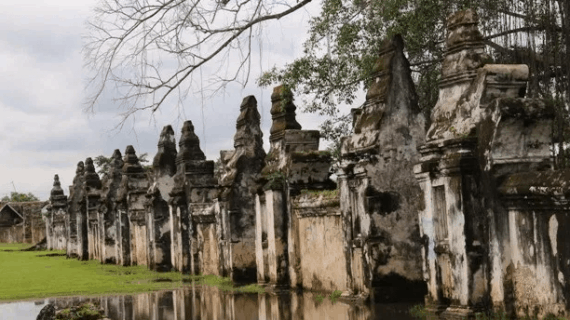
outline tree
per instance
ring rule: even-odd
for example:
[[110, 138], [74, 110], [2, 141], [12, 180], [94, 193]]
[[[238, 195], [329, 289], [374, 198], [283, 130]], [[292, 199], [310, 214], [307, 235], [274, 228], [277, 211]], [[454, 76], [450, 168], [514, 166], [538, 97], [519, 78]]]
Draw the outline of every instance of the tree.
[[[311, 0], [164, 0], [103, 0], [95, 10], [96, 14], [88, 23], [90, 30], [84, 52], [87, 64], [95, 74], [87, 86], [94, 92], [87, 103], [87, 109], [92, 110], [108, 85], [112, 83], [119, 90], [123, 90], [119, 99], [125, 109], [121, 123], [138, 111], [145, 110], [156, 112], [171, 95], [187, 96], [191, 88], [192, 81], [206, 64], [218, 66], [213, 91], [223, 88], [229, 81], [242, 81], [246, 83], [249, 77], [252, 42], [255, 34], [260, 32], [262, 22], [279, 19], [306, 6]], [[163, 61], [175, 61], [174, 65], [163, 66]], [[230, 56], [235, 60], [229, 65]]]
[[[556, 135], [559, 145], [559, 163], [569, 162], [564, 141], [570, 141], [568, 106], [570, 97], [570, 1], [563, 0], [322, 0], [321, 13], [312, 18], [303, 55], [281, 69], [275, 68], [258, 78], [259, 85], [284, 84], [297, 93], [309, 98], [303, 111], [320, 113], [331, 117], [322, 127], [325, 138], [338, 142], [338, 137], [347, 133], [349, 116], [338, 113], [338, 106], [344, 103], [350, 105], [368, 85], [381, 41], [395, 34], [403, 35], [418, 93], [420, 106], [428, 114], [438, 98], [438, 83], [446, 36], [447, 17], [454, 11], [469, 8], [477, 10], [489, 52], [497, 63], [527, 63], [531, 70], [528, 95], [549, 99], [558, 106], [558, 123]], [[231, 81], [247, 82], [253, 37], [260, 32], [263, 23], [293, 14], [308, 4], [311, 0], [219, 0], [215, 1], [179, 0], [106, 0], [97, 8], [97, 14], [91, 22], [91, 33], [85, 52], [88, 64], [96, 73], [90, 86], [96, 90], [87, 107], [92, 109], [108, 84], [113, 83], [124, 92], [120, 99], [125, 105], [124, 120], [139, 110], [157, 111], [170, 95], [188, 96], [193, 78], [198, 77], [203, 66], [217, 64], [222, 75], [214, 79], [215, 91]], [[161, 59], [176, 59], [174, 68], [164, 68]], [[227, 65], [230, 57], [237, 58], [232, 65]]]
[[388, 0], [379, 1], [358, 0], [323, 0], [321, 15], [312, 18], [308, 39], [305, 43], [304, 55], [282, 68], [274, 68], [259, 78], [258, 83], [265, 86], [278, 83], [287, 85], [290, 89], [311, 96], [305, 111], [322, 113], [332, 118], [321, 126], [326, 138], [334, 140], [346, 129], [350, 118], [337, 112], [340, 103], [352, 104], [358, 92], [366, 88], [371, 78], [380, 43], [387, 37], [397, 34], [403, 35], [417, 90], [420, 106], [428, 115], [437, 101], [440, 71], [445, 46], [447, 17], [455, 11], [468, 8], [477, 10], [489, 53], [493, 56], [496, 63], [523, 63], [529, 65], [531, 72], [527, 95], [533, 97], [541, 97], [558, 103], [559, 119], [558, 141], [564, 154], [563, 141], [570, 141], [568, 129], [568, 113], [570, 86], [568, 79], [570, 55], [570, 2], [559, 0]]
[[10, 197], [6, 196], [4, 196], [1, 200], [1, 201], [6, 202], [20, 202], [37, 201], [41, 201], [36, 196], [31, 193], [26, 193], [28, 194], [16, 192], [11, 192]]
[[[97, 168], [98, 169], [97, 173], [102, 177], [108, 174], [113, 159], [111, 157], [107, 157], [103, 155], [99, 155], [93, 159], [93, 163]], [[149, 162], [148, 157], [148, 153], [143, 153], [139, 155], [138, 154], [138, 159], [141, 164], [147, 163]], [[149, 171], [152, 167], [153, 166], [147, 165], [142, 165], [145, 170], [145, 171]]]

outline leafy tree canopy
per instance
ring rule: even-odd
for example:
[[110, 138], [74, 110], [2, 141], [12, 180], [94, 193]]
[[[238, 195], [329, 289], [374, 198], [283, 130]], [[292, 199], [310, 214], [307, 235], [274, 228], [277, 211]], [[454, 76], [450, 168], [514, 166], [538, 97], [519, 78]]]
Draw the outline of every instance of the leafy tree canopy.
[[[111, 157], [107, 157], [103, 155], [99, 155], [93, 159], [93, 163], [97, 168], [98, 169], [97, 173], [101, 176], [108, 174], [113, 159]], [[149, 162], [148, 157], [148, 153], [141, 153], [138, 157], [139, 162], [142, 164], [144, 169], [145, 167], [145, 171], [149, 171], [152, 167], [149, 165], [144, 165], [144, 164]]]
[[20, 202], [37, 201], [41, 201], [34, 194], [30, 193], [24, 194], [26, 193], [12, 192], [11, 192], [10, 196], [4, 196], [1, 200], [1, 201], [8, 202]]

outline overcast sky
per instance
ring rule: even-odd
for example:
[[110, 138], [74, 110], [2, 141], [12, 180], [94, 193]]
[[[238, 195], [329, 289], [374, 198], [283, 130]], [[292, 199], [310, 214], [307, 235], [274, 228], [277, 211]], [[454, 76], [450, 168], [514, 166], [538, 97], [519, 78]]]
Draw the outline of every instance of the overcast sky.
[[[85, 98], [84, 85], [87, 78], [82, 59], [82, 35], [86, 34], [85, 22], [92, 14], [96, 0], [20, 0], [0, 2], [0, 147], [3, 152], [0, 158], [0, 196], [7, 195], [16, 188], [18, 192], [31, 192], [46, 201], [52, 186], [54, 173], [59, 175], [66, 194], [74, 176], [77, 162], [103, 154], [109, 156], [117, 148], [124, 152], [126, 146], [132, 144], [138, 153], [148, 152], [151, 160], [156, 152], [159, 133], [164, 125], [172, 124], [177, 134], [177, 143], [182, 123], [176, 121], [178, 114], [172, 106], [165, 106], [152, 122], [147, 114], [139, 114], [134, 122], [130, 122], [119, 132], [112, 130], [120, 120], [116, 106], [109, 97], [104, 98], [94, 115], [83, 112]], [[222, 149], [233, 149], [233, 137], [241, 100], [248, 95], [255, 95], [262, 118], [266, 151], [268, 147], [269, 112], [271, 88], [260, 89], [254, 81], [259, 74], [260, 65], [266, 70], [275, 65], [280, 66], [300, 56], [310, 14], [318, 12], [319, 1], [314, 1], [308, 9], [271, 24], [264, 37], [261, 64], [258, 59], [253, 63], [252, 78], [246, 88], [237, 85], [229, 86], [224, 95], [201, 102], [197, 97], [190, 97], [185, 103], [181, 118], [192, 120], [208, 159], [215, 160]], [[317, 129], [321, 119], [317, 116], [298, 112], [298, 120], [305, 129]]]

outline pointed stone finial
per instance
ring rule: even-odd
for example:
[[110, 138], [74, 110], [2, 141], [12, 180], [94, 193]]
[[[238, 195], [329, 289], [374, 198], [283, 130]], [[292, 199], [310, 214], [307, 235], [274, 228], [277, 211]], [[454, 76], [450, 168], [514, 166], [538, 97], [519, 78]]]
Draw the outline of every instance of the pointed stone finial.
[[83, 178], [85, 170], [84, 162], [83, 161], [79, 161], [77, 165], [76, 172], [76, 174], [73, 180], [73, 185], [75, 186], [83, 181]]
[[59, 180], [59, 176], [56, 174], [55, 173], [53, 187], [50, 194], [51, 195], [50, 198], [53, 198], [64, 194], [64, 192], [62, 188], [61, 189], [61, 184]]
[[272, 126], [270, 130], [270, 141], [278, 138], [280, 133], [289, 129], [302, 129], [301, 125], [296, 121], [295, 114], [296, 107], [293, 103], [293, 96], [291, 91], [285, 86], [281, 85], [274, 88], [271, 98], [272, 104], [271, 110], [272, 120]]
[[176, 172], [176, 161], [177, 153], [175, 140], [174, 131], [170, 125], [166, 125], [163, 129], [160, 135], [158, 146], [158, 151], [154, 158], [153, 162], [153, 166], [154, 172], [157, 176], [165, 175], [166, 174], [170, 176], [174, 175]]
[[460, 82], [469, 82], [476, 77], [476, 70], [482, 67], [491, 60], [490, 56], [484, 52], [485, 46], [484, 40], [482, 35], [478, 28], [478, 17], [476, 11], [470, 9], [457, 12], [449, 16], [448, 21], [448, 29], [447, 46], [444, 60], [442, 66], [442, 79], [439, 86], [445, 87]]
[[194, 127], [191, 121], [189, 120], [184, 122], [181, 136], [179, 144], [179, 152], [176, 158], [176, 164], [178, 165], [187, 161], [196, 160], [207, 160], [199, 145], [199, 139], [194, 132]]
[[125, 173], [129, 174], [140, 173], [144, 172], [144, 170], [139, 161], [134, 148], [131, 144], [126, 147], [123, 163], [124, 162], [122, 170], [124, 174]]
[[76, 175], [83, 175], [85, 168], [84, 163], [83, 161], [79, 161], [77, 165], [76, 171]]
[[101, 187], [101, 181], [98, 174], [96, 173], [95, 168], [93, 162], [93, 161], [90, 157], [86, 159], [85, 164], [85, 171], [84, 175], [85, 179], [85, 185], [88, 187], [100, 189]]
[[236, 148], [247, 145], [251, 145], [253, 141], [250, 139], [260, 140], [262, 147], [263, 143], [262, 138], [263, 135], [260, 128], [260, 123], [261, 117], [257, 109], [257, 101], [254, 96], [249, 96], [244, 98], [240, 106], [240, 114], [236, 123], [236, 133], [234, 137], [234, 147]]

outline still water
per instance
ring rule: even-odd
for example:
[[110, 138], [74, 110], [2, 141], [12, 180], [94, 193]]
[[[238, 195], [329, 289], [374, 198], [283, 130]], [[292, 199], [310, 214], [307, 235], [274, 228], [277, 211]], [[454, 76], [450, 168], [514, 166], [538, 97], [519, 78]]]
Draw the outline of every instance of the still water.
[[210, 287], [191, 286], [170, 291], [151, 292], [133, 295], [88, 297], [73, 297], [44, 299], [35, 301], [23, 301], [4, 303], [0, 303], [0, 320], [35, 320], [41, 309], [48, 303], [54, 303], [58, 309], [88, 301], [99, 304], [109, 318], [115, 320], [220, 320], [307, 320], [311, 319], [334, 320], [371, 320], [379, 319], [402, 320], [413, 320], [408, 311], [412, 307], [413, 303], [384, 304], [380, 303], [366, 304], [339, 300], [334, 302], [327, 298], [321, 299], [314, 293], [251, 294], [222, 292], [218, 288]]

